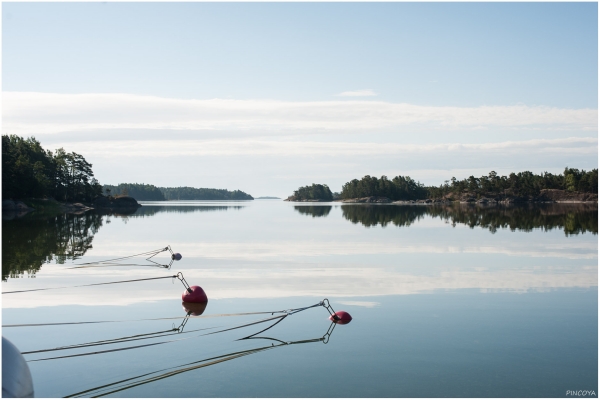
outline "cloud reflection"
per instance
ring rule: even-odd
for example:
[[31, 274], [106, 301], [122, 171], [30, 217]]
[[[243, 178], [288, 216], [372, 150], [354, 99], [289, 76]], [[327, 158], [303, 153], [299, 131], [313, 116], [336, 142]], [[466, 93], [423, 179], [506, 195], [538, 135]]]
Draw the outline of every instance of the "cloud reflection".
[[[509, 266], [503, 267], [431, 267], [426, 270], [421, 269], [353, 266], [349, 267], [334, 267], [327, 265], [308, 266], [296, 263], [291, 265], [263, 266], [257, 265], [216, 268], [198, 268], [182, 270], [188, 283], [202, 286], [211, 299], [309, 297], [349, 298], [426, 293], [442, 290], [474, 289], [484, 291], [505, 291], [520, 292], [553, 290], [559, 288], [589, 288], [598, 286], [598, 270], [596, 262], [577, 267], [535, 266], [513, 268]], [[147, 282], [128, 285], [125, 289], [122, 285], [72, 289], [3, 296], [3, 308], [32, 308], [44, 306], [77, 305], [118, 305], [123, 306], [138, 303], [168, 300], [179, 302], [183, 288], [177, 280], [173, 285], [165, 280], [161, 282]], [[125, 270], [102, 270], [102, 273], [80, 275], [68, 274], [69, 279], [65, 279], [65, 271], [40, 273], [42, 278], [35, 284], [49, 287], [93, 281], [97, 282], [121, 279], [157, 276], [156, 271]], [[31, 282], [22, 279], [10, 281], [10, 285], [3, 285], [3, 290], [17, 290], [24, 287], [31, 288]]]

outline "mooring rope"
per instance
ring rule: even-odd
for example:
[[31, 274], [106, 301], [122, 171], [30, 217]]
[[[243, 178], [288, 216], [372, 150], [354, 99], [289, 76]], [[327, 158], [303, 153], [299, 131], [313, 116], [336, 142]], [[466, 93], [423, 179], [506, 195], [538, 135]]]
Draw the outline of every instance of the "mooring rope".
[[170, 246], [167, 246], [167, 247], [159, 249], [149, 251], [137, 254], [111, 259], [93, 262], [84, 263], [80, 264], [77, 264], [77, 267], [71, 267], [73, 268], [77, 268], [81, 266], [85, 266], [88, 265], [105, 263], [111, 261], [115, 261], [127, 259], [135, 257], [147, 255], [151, 255], [151, 256], [147, 258], [151, 258], [160, 253], [168, 250], [172, 252]]
[[145, 347], [182, 341], [200, 337], [214, 334], [228, 331], [254, 325], [276, 319], [280, 318], [284, 318], [288, 315], [283, 315], [252, 322], [231, 328], [226, 329], [219, 331], [179, 339], [167, 340], [160, 342], [120, 348], [86, 353], [81, 353], [69, 355], [37, 359], [31, 360], [27, 360], [27, 362], [33, 362], [51, 360], [69, 358], [77, 357], [100, 354], [112, 352], [128, 350]]
[[[67, 268], [68, 269], [93, 268], [99, 267], [120, 266], [144, 266], [157, 267], [170, 269], [174, 260], [172, 256], [169, 264], [161, 264], [150, 259], [155, 256], [165, 251], [169, 251], [173, 257], [174, 253], [169, 245], [163, 248], [149, 251], [142, 253], [117, 258], [99, 261], [84, 263], [80, 264], [76, 264], [76, 266]], [[115, 261], [124, 260], [140, 256], [149, 256], [145, 259], [155, 265], [140, 264], [140, 263], [125, 264], [114, 262]]]
[[[2, 328], [34, 327], [53, 326], [67, 325], [90, 324], [112, 323], [131, 322], [153, 321], [168, 320], [180, 319], [185, 317], [178, 316], [176, 317], [150, 318], [150, 319], [120, 320], [87, 321], [77, 322], [67, 322], [45, 323], [21, 324], [12, 324], [2, 325]], [[188, 318], [213, 318], [228, 317], [252, 315], [269, 314], [283, 313], [286, 311], [265, 311], [263, 312], [231, 313], [229, 314], [212, 314], [197, 316], [188, 315]]]
[[159, 279], [176, 278], [178, 275], [171, 275], [167, 276], [151, 278], [135, 279], [131, 280], [117, 281], [101, 283], [81, 285], [60, 287], [45, 288], [24, 290], [14, 291], [2, 292], [2, 294], [9, 294], [29, 292], [50, 290], [70, 288], [88, 287], [93, 286], [106, 285], [124, 283], [144, 281], [155, 280]]
[[[179, 339], [169, 340], [144, 345], [132, 346], [115, 349], [100, 351], [62, 356], [28, 360], [30, 362], [50, 360], [77, 357], [119, 351], [127, 350], [144, 347], [181, 341], [215, 334], [234, 330], [270, 321], [278, 320], [268, 327], [252, 335], [247, 336], [241, 339], [248, 339], [269, 329], [276, 325], [288, 316], [304, 310], [320, 306], [327, 308], [330, 305], [326, 299], [318, 303], [307, 307], [285, 310], [283, 312], [284, 314], [268, 318], [239, 325], [229, 328], [194, 336]], [[24, 354], [28, 354], [49, 351], [55, 351], [55, 349], [46, 349], [46, 350], [23, 353]], [[119, 341], [114, 343], [126, 342], [136, 340], [142, 340], [138, 338]], [[79, 347], [86, 347], [95, 346], [92, 344], [84, 344]], [[173, 335], [174, 334], [157, 335], [156, 337]], [[149, 338], [141, 338], [145, 340]], [[192, 330], [187, 333], [193, 332]]]
[[[131, 386], [115, 386], [120, 384], [147, 376], [170, 370], [175, 368], [179, 368], [204, 362], [205, 364], [191, 368], [184, 368], [173, 372], [181, 371], [182, 372], [215, 364], [242, 356], [255, 353], [264, 350], [272, 348], [274, 346], [266, 346], [264, 347], [234, 352], [219, 356], [208, 358], [201, 360], [180, 365], [179, 366], [166, 368], [136, 376], [119, 381], [89, 389], [87, 390], [64, 396], [66, 398], [76, 397], [103, 389], [114, 385], [117, 390], [109, 389], [113, 391], [90, 397], [98, 397], [103, 396], [154, 381], [162, 378], [154, 377], [129, 385]], [[168, 373], [164, 378], [174, 375], [173, 373]], [[210, 362], [214, 360], [221, 360], [216, 362]]]
[[[279, 342], [277, 345], [266, 346], [239, 351], [225, 354], [175, 366], [161, 369], [129, 378], [106, 384], [82, 391], [65, 396], [66, 398], [83, 396], [87, 397], [100, 397], [152, 382], [170, 377], [185, 372], [212, 365], [244, 356], [279, 347], [288, 345], [314, 343], [321, 342], [327, 344], [336, 324], [332, 322], [324, 337], [318, 338], [287, 342], [278, 339], [266, 337], [253, 337], [249, 339], [264, 339]], [[175, 370], [159, 375], [155, 375], [168, 370]], [[109, 391], [103, 393], [100, 391], [104, 389]], [[138, 379], [148, 377], [140, 380]]]
[[65, 350], [88, 347], [100, 346], [134, 341], [151, 339], [160, 337], [191, 333], [194, 332], [218, 328], [216, 327], [210, 327], [208, 328], [204, 328], [192, 330], [185, 332], [179, 332], [177, 328], [159, 332], [164, 334], [153, 333], [136, 335], [120, 338], [101, 341], [78, 344], [58, 347], [54, 348], [30, 351], [21, 352], [22, 355]]
[[[70, 322], [37, 323], [27, 324], [10, 324], [2, 325], [2, 328], [35, 327], [67, 325], [90, 324], [111, 323], [131, 322], [154, 321], [180, 319], [185, 317], [177, 316], [175, 317], [169, 317], [128, 320], [112, 320], [92, 321]], [[228, 317], [254, 315], [269, 314], [273, 315], [276, 314], [292, 314], [310, 308], [321, 306], [327, 307], [328, 303], [326, 298], [324, 301], [308, 307], [292, 309], [272, 311], [249, 312], [241, 313], [234, 313], [212, 314], [197, 316], [190, 315], [186, 318], [213, 318]]]
[[73, 267], [65, 268], [70, 269], [93, 268], [102, 267], [119, 266], [119, 267], [134, 266], [154, 267], [161, 268], [170, 269], [170, 265], [172, 265], [173, 260], [168, 264], [161, 264], [156, 262], [152, 260], [146, 260], [153, 264], [130, 263], [108, 263], [100, 265], [93, 265]]

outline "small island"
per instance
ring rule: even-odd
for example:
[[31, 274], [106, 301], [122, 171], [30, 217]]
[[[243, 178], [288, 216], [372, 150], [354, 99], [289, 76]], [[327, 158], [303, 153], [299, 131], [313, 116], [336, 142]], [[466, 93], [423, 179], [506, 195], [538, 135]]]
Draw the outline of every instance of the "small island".
[[301, 187], [297, 190], [290, 196], [283, 201], [308, 202], [328, 202], [333, 200], [333, 195], [331, 191], [327, 185], [313, 183], [311, 186], [307, 186]]
[[282, 198], [271, 196], [260, 196], [262, 197], [257, 197], [254, 199], [261, 200], [279, 200]]

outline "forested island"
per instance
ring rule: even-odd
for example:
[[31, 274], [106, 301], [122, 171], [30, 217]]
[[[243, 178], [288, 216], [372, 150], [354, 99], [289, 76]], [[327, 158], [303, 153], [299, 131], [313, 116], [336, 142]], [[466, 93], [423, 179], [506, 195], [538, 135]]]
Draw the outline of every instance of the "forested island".
[[128, 183], [122, 183], [118, 185], [103, 185], [104, 192], [116, 194], [124, 194], [143, 201], [158, 201], [181, 200], [254, 200], [252, 196], [239, 190], [230, 191], [226, 189], [198, 188], [188, 187], [158, 187], [150, 184]]
[[252, 196], [238, 190], [191, 188], [193, 187], [169, 187], [159, 188], [153, 185], [139, 184], [101, 185], [94, 176], [92, 165], [81, 154], [65, 151], [62, 147], [53, 152], [43, 148], [38, 140], [33, 137], [25, 138], [15, 135], [2, 135], [2, 181], [3, 211], [8, 211], [19, 216], [35, 209], [50, 213], [84, 211], [91, 208], [102, 209], [135, 209], [140, 206], [135, 200], [253, 200]]
[[386, 175], [379, 178], [366, 175], [360, 180], [354, 179], [344, 184], [340, 193], [331, 193], [327, 185], [315, 185], [300, 187], [287, 201], [330, 201], [338, 199], [342, 201], [376, 202], [409, 201], [444, 202], [460, 201], [465, 202], [479, 202], [566, 201], [597, 201], [598, 187], [598, 168], [587, 171], [567, 167], [562, 174], [542, 173], [538, 175], [528, 171], [512, 173], [507, 176], [500, 176], [493, 170], [488, 175], [477, 178], [473, 176], [460, 180], [453, 177], [438, 186], [426, 186], [408, 176], [397, 176], [390, 180]]
[[327, 185], [313, 183], [311, 186], [307, 186], [301, 187], [297, 190], [293, 194], [283, 201], [332, 201], [334, 198], [333, 194]]

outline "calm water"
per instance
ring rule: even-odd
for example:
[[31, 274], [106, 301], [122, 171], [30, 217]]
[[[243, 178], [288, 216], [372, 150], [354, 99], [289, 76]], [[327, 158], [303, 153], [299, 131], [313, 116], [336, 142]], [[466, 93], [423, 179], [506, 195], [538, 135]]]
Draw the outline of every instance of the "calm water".
[[[202, 285], [210, 300], [201, 317], [187, 319], [181, 303], [182, 283], [171, 278], [110, 285], [8, 294], [2, 294], [2, 333], [24, 352], [81, 344], [86, 346], [27, 354], [37, 396], [180, 397], [565, 397], [568, 390], [598, 390], [598, 211], [596, 205], [552, 205], [504, 208], [290, 204], [284, 201], [147, 203], [133, 215], [66, 215], [54, 218], [3, 216], [2, 292], [170, 276], [180, 271], [191, 285]], [[345, 310], [355, 318], [349, 325], [332, 325], [323, 306], [290, 315], [265, 332], [241, 341], [279, 320], [244, 325], [285, 314], [217, 315], [291, 309], [315, 304], [327, 297], [335, 310]], [[160, 253], [149, 262], [138, 256], [109, 265], [73, 268], [81, 264], [117, 258], [169, 246], [184, 257], [169, 268], [168, 252]], [[93, 321], [97, 323], [81, 324], [7, 327], [11, 325]]]

